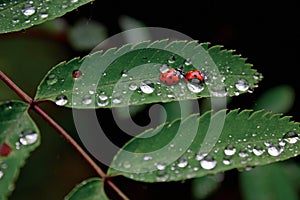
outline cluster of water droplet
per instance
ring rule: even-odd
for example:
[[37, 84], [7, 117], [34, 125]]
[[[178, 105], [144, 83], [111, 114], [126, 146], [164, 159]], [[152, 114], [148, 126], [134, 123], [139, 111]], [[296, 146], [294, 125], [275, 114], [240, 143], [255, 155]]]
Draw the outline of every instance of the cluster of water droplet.
[[[52, 4], [51, 0], [39, 1], [32, 0], [28, 0], [27, 2], [11, 1], [0, 3], [0, 11], [4, 10], [3, 11], [1, 17], [9, 19], [11, 19], [12, 25], [15, 26], [20, 24], [22, 26], [28, 24], [34, 24], [35, 21], [43, 20], [48, 18], [50, 14], [57, 15], [65, 11], [63, 10], [74, 5], [78, 4], [78, 0], [64, 0], [60, 2], [61, 4], [60, 3], [61, 8], [56, 7], [60, 5], [55, 5], [55, 9]], [[6, 10], [7, 12], [7, 17], [6, 14]]]

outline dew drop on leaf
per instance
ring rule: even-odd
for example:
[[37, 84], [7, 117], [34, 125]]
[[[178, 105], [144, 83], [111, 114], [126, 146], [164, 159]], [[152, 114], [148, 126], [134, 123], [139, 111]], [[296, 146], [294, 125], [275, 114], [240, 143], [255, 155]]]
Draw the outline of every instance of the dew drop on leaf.
[[28, 17], [32, 15], [36, 12], [34, 7], [30, 6], [26, 6], [26, 8], [25, 6], [23, 10], [22, 8], [22, 13], [26, 16]]
[[0, 156], [6, 157], [11, 153], [12, 149], [8, 144], [4, 143], [0, 146]]
[[92, 103], [92, 99], [90, 95], [87, 95], [83, 97], [82, 102], [84, 105], [88, 105]]
[[46, 81], [49, 86], [51, 85], [55, 85], [53, 84], [57, 83], [58, 80], [55, 74], [51, 74], [47, 76]]
[[187, 84], [187, 88], [192, 92], [195, 93], [199, 93], [204, 90], [204, 86], [202, 84], [192, 83], [188, 82]]
[[56, 105], [61, 106], [63, 106], [67, 104], [68, 102], [68, 100], [66, 96], [64, 95], [60, 95], [56, 97], [55, 101]]
[[231, 156], [235, 154], [236, 153], [236, 149], [233, 145], [229, 144], [231, 145], [226, 146], [224, 150], [224, 154], [228, 156]]
[[230, 156], [225, 156], [223, 159], [223, 164], [226, 165], [230, 165], [231, 163]]
[[0, 179], [2, 179], [4, 175], [4, 172], [0, 171]]
[[244, 92], [248, 90], [249, 89], [249, 85], [247, 81], [244, 79], [238, 79], [235, 85], [235, 86], [239, 91]]
[[137, 85], [135, 83], [131, 83], [128, 88], [129, 90], [134, 91], [137, 89]]
[[159, 69], [161, 73], [164, 73], [168, 71], [169, 70], [169, 66], [167, 64], [163, 64], [159, 67], [161, 68]]
[[254, 154], [254, 155], [259, 156], [260, 156], [264, 153], [264, 149], [260, 146], [255, 146], [252, 151]]
[[142, 92], [146, 94], [150, 94], [154, 92], [154, 83], [150, 82], [152, 81], [147, 80], [145, 81], [144, 81], [140, 83], [140, 88]]
[[207, 156], [203, 158], [200, 162], [200, 165], [203, 169], [210, 170], [216, 167], [217, 163], [217, 162], [212, 156], [208, 155]]
[[299, 139], [298, 135], [294, 132], [290, 132], [286, 133], [283, 137], [283, 139], [287, 142], [291, 144], [295, 144]]
[[184, 157], [182, 157], [178, 159], [178, 161], [177, 165], [179, 168], [183, 168], [187, 166], [188, 164], [188, 162], [186, 158]]
[[36, 142], [38, 138], [38, 134], [35, 132], [31, 130], [25, 130], [27, 131], [23, 131], [20, 135], [20, 136], [19, 140], [22, 145], [28, 145], [32, 144]]
[[279, 147], [281, 146], [276, 145], [272, 145], [270, 146], [269, 146], [267, 150], [268, 154], [275, 157], [280, 155], [283, 151], [283, 148]]
[[126, 160], [123, 164], [123, 166], [125, 169], [129, 169], [131, 166], [131, 164], [127, 161]]
[[184, 64], [188, 66], [192, 64], [192, 62], [190, 58], [187, 58], [184, 63]]
[[175, 62], [176, 60], [175, 56], [174, 55], [170, 56], [170, 58], [168, 60], [169, 63], [171, 64]]
[[127, 77], [128, 75], [128, 71], [127, 70], [123, 70], [121, 73], [122, 78], [123, 77]]
[[156, 166], [157, 169], [160, 170], [165, 170], [166, 166], [166, 165], [162, 163], [158, 163]]
[[103, 106], [107, 106], [109, 104], [108, 97], [104, 94], [100, 94], [97, 98], [97, 102], [98, 106], [103, 107]]
[[76, 79], [80, 78], [82, 76], [82, 72], [81, 71], [77, 69], [76, 71], [75, 69], [72, 73], [72, 77]]
[[152, 157], [148, 155], [145, 155], [143, 158], [144, 161], [147, 161], [152, 159]]

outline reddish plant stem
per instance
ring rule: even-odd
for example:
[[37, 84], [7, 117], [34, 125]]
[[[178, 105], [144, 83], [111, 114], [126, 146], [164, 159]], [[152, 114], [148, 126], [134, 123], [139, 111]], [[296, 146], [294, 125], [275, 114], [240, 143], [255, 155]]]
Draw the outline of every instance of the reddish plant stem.
[[[22, 90], [11, 80], [0, 70], [0, 79], [4, 81], [20, 98], [29, 104], [31, 108], [35, 111], [46, 121], [61, 135], [72, 145], [75, 149], [89, 164], [104, 181], [107, 177], [105, 173], [102, 170], [93, 160], [69, 134], [58, 124], [44, 111], [37, 105], [35, 101]], [[125, 200], [129, 200], [129, 198], [110, 180], [106, 180], [106, 181], [115, 192], [121, 197]]]

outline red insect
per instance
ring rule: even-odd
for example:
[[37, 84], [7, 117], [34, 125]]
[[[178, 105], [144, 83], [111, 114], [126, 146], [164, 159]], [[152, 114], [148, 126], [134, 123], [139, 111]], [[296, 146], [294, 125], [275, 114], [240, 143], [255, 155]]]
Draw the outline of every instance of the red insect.
[[194, 70], [190, 71], [185, 74], [185, 78], [186, 82], [200, 83], [204, 82], [204, 78], [200, 71], [198, 70]]
[[163, 73], [159, 76], [160, 81], [167, 85], [173, 85], [179, 82], [180, 78], [180, 73], [176, 70], [174, 68], [170, 68], [169, 70]]

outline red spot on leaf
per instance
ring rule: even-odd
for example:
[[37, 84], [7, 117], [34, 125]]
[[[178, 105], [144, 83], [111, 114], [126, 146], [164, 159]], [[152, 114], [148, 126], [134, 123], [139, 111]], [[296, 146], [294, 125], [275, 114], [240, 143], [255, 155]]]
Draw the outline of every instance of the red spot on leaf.
[[82, 76], [82, 72], [79, 70], [74, 70], [72, 73], [72, 77], [74, 78], [78, 78]]
[[10, 146], [5, 143], [3, 143], [0, 147], [0, 156], [6, 157], [11, 153], [12, 149]]

